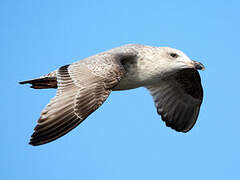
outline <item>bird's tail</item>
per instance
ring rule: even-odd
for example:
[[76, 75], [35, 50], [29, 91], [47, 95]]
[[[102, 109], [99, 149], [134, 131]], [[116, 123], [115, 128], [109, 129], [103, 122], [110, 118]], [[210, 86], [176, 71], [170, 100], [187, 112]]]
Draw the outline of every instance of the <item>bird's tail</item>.
[[19, 82], [21, 84], [31, 84], [31, 86], [29, 87], [36, 89], [44, 89], [53, 88], [57, 88], [57, 77], [56, 79], [57, 70], [53, 71], [41, 77], [35, 79]]
[[56, 77], [42, 77], [38, 78], [30, 80], [19, 82], [21, 84], [31, 84], [31, 86], [29, 87], [36, 89], [44, 89], [53, 88], [57, 88], [57, 81]]

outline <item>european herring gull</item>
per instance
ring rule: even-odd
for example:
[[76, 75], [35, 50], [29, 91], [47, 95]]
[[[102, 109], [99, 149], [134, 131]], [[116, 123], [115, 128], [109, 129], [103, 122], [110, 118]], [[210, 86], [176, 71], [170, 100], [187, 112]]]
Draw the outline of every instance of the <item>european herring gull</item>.
[[167, 47], [157, 47], [135, 44], [129, 44], [109, 50], [62, 67], [42, 77], [31, 80], [20, 82], [20, 84], [30, 83], [34, 89], [40, 89], [57, 88], [56, 96], [52, 99], [42, 112], [30, 140], [29, 144], [34, 145], [41, 145], [52, 141], [66, 134], [78, 125], [84, 120], [93, 112], [102, 105], [112, 91], [116, 91], [132, 89], [140, 87], [144, 87], [148, 89], [153, 97], [158, 114], [161, 115], [162, 119], [168, 127], [180, 132], [188, 132], [194, 125], [198, 116], [203, 97], [203, 91], [200, 76], [197, 70], [203, 70], [204, 66], [200, 63], [192, 60], [180, 50]]

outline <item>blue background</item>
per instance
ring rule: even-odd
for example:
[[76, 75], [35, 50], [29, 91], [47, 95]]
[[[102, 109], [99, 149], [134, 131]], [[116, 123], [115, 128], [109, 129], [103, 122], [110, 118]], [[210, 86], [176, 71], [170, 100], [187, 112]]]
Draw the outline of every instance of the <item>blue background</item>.
[[[196, 179], [240, 179], [239, 170], [240, 164], [239, 125], [239, 94], [240, 90], [239, 81], [239, 58], [240, 26], [239, 22], [240, 14], [240, 1], [227, 0], [209, 1], [149, 1], [129, 0], [114, 1], [94, 0], [69, 1], [0, 0], [0, 31], [1, 99], [0, 103], [1, 115], [0, 138], [1, 142], [0, 153], [0, 180], [33, 179], [37, 180], [48, 179], [62, 180], [67, 179], [113, 180], [132, 179], [183, 179], [187, 180]], [[203, 63], [206, 67], [206, 71], [200, 72], [205, 94], [199, 118], [194, 128], [188, 134], [178, 133], [166, 127], [157, 114], [151, 97], [145, 88], [119, 92], [113, 92], [104, 105], [79, 126], [64, 137], [46, 145], [35, 147], [28, 145], [29, 139], [41, 111], [55, 93], [55, 90], [34, 90], [26, 86], [21, 86], [16, 82], [40, 76], [61, 66], [114, 47], [128, 43], [137, 43], [155, 46], [169, 46], [182, 50], [190, 57]]]

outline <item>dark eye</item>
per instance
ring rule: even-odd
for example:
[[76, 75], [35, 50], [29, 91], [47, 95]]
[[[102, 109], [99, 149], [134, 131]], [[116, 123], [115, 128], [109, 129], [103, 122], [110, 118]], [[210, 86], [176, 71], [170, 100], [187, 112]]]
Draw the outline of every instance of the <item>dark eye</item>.
[[170, 56], [174, 58], [177, 58], [179, 55], [175, 53], [170, 53]]

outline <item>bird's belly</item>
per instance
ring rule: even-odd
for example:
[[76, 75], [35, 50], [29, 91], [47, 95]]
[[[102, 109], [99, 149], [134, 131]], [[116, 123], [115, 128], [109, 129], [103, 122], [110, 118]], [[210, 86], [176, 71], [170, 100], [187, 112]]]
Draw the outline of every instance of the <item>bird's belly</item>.
[[131, 80], [132, 79], [124, 78], [119, 82], [119, 84], [115, 86], [112, 90], [114, 91], [125, 90], [137, 88], [141, 86], [140, 84], [136, 82]]
[[[154, 79], [145, 79], [138, 76], [125, 76], [124, 78], [120, 80], [120, 82], [111, 90], [115, 91], [124, 90], [134, 89], [139, 87], [143, 87], [149, 85], [154, 84], [156, 80]], [[159, 81], [158, 79], [157, 82]]]
[[114, 91], [123, 90], [133, 89], [136, 88], [149, 85], [154, 84], [159, 81], [159, 77], [154, 74], [150, 68], [150, 70], [140, 66], [141, 65], [127, 64], [129, 65], [125, 65], [125, 70], [126, 68], [127, 72], [123, 78], [123, 79], [120, 80], [119, 84], [114, 87], [113, 89]]

